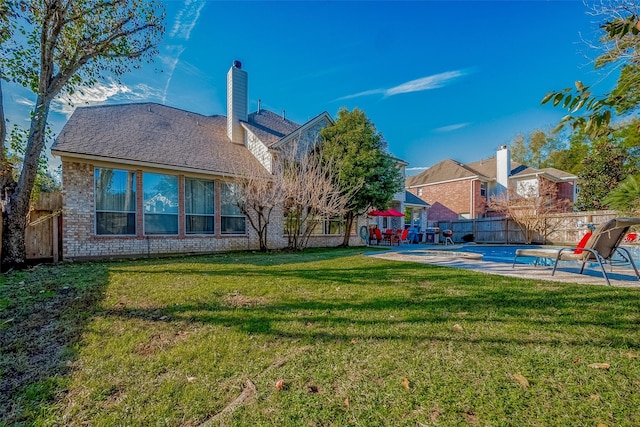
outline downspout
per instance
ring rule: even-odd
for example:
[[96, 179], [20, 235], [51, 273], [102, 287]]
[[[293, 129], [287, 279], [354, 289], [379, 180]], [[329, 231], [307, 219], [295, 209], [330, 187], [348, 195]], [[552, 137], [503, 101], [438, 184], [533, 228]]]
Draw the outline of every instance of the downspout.
[[475, 211], [474, 194], [475, 196], [474, 189], [474, 185], [476, 180], [472, 180], [474, 181], [471, 181], [470, 192], [470, 204], [471, 202], [470, 211], [470, 219], [474, 219], [475, 217]]

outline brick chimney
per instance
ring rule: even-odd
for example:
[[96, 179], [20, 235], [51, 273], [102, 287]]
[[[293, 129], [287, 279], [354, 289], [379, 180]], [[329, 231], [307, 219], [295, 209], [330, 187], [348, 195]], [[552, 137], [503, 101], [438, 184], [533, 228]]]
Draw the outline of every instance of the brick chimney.
[[246, 121], [248, 117], [248, 73], [242, 69], [241, 61], [235, 60], [227, 75], [227, 134], [230, 140], [237, 143], [244, 143], [244, 131], [239, 121]]
[[496, 160], [496, 176], [497, 184], [496, 193], [499, 194], [504, 191], [508, 190], [508, 179], [511, 173], [511, 164], [510, 151], [508, 146], [504, 145], [497, 151]]

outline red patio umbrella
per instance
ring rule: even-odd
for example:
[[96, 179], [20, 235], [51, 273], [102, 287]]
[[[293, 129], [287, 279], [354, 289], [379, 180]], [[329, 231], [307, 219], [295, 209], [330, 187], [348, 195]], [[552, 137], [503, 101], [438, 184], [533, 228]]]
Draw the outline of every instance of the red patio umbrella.
[[396, 217], [402, 217], [405, 215], [393, 209], [389, 209], [385, 211], [375, 210], [374, 210], [368, 213], [368, 216], [380, 216], [391, 217], [389, 216]]
[[388, 216], [400, 217], [404, 217], [404, 214], [398, 211], [392, 209], [388, 209], [386, 212], [388, 213]]

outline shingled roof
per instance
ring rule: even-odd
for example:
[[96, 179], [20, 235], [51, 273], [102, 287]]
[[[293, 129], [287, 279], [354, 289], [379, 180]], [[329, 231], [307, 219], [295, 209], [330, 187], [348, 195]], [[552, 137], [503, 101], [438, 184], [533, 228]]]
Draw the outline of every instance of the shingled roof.
[[577, 177], [573, 174], [554, 168], [547, 168], [539, 169], [528, 167], [520, 171], [512, 176], [515, 178], [519, 178], [521, 179], [530, 176], [534, 176], [543, 175], [552, 180], [557, 181], [571, 181], [576, 180]]
[[[490, 181], [495, 180], [497, 176], [496, 157], [490, 157], [490, 158], [467, 164], [463, 164], [449, 159], [440, 162], [418, 175], [407, 178], [406, 183], [408, 188], [419, 186], [434, 184], [461, 179], [482, 179], [486, 181]], [[525, 178], [529, 176], [533, 176], [544, 175], [548, 178], [555, 181], [571, 181], [576, 180], [576, 176], [572, 174], [553, 168], [538, 169], [526, 166], [512, 160], [511, 165], [511, 170], [509, 178]]]
[[281, 116], [270, 111], [261, 109], [262, 110], [249, 114], [247, 122], [241, 122], [246, 127], [253, 133], [264, 143], [268, 146], [271, 146], [279, 141], [279, 140], [300, 128], [300, 125]]
[[[487, 178], [493, 179], [497, 179], [497, 158], [494, 156], [487, 159], [482, 160], [471, 163], [466, 164], [466, 168], [467, 167], [475, 171], [480, 175]], [[511, 163], [511, 168], [510, 175], [517, 173], [521, 170], [523, 165], [519, 163], [512, 160]]]
[[409, 177], [406, 180], [407, 187], [411, 187], [438, 183], [446, 181], [474, 178], [479, 176], [478, 172], [469, 168], [468, 166], [450, 159], [446, 159], [433, 166], [417, 175]]
[[[227, 118], [222, 115], [206, 116], [154, 103], [128, 104], [77, 108], [64, 127], [52, 148], [54, 155], [85, 158], [132, 164], [233, 175], [237, 174], [238, 166], [252, 170], [264, 168], [243, 145], [231, 142], [227, 135]], [[281, 124], [276, 126], [278, 115], [263, 110], [259, 113], [250, 115], [247, 125], [264, 137], [279, 140], [290, 129], [300, 127], [294, 123], [280, 118]]]

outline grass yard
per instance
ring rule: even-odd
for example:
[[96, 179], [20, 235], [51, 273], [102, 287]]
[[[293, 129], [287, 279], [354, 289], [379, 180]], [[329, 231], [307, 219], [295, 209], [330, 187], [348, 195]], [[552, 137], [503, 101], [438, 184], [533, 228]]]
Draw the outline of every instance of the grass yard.
[[364, 426], [640, 426], [640, 297], [638, 290], [521, 280], [435, 266], [377, 260], [361, 255], [362, 248], [271, 254], [232, 254], [179, 258], [44, 266], [0, 276], [0, 425], [111, 426], [115, 425]]

